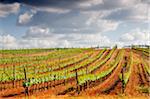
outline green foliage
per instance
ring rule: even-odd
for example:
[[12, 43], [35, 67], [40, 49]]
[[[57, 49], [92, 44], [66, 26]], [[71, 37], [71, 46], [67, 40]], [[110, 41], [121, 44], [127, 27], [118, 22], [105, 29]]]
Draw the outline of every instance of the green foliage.
[[[79, 77], [79, 84], [81, 85], [85, 83], [85, 82], [89, 80], [94, 81], [98, 79], [100, 79], [106, 76], [112, 72], [121, 60], [123, 56], [123, 52], [125, 51], [122, 50], [117, 57], [117, 58], [113, 66], [107, 70], [105, 71], [99, 72], [101, 73], [94, 75], [96, 74], [90, 74], [84, 75]], [[93, 70], [98, 67], [99, 66], [93, 66]], [[112, 54], [112, 53], [111, 52], [111, 54]], [[95, 68], [94, 69], [94, 67], [95, 67]]]
[[122, 79], [122, 75], [120, 73], [120, 77], [119, 75], [120, 79], [124, 82], [124, 87], [126, 85], [128, 81], [132, 71], [133, 61], [133, 52], [130, 52], [130, 56], [126, 67], [126, 71], [124, 73], [123, 81]]

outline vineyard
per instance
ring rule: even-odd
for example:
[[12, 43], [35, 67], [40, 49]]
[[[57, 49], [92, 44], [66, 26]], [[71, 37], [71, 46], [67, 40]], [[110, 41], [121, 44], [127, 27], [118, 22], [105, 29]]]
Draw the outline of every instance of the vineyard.
[[138, 96], [149, 97], [150, 89], [150, 48], [126, 48], [118, 49], [116, 46], [111, 49], [107, 49], [103, 48], [104, 49], [86, 48], [65, 48], [37, 49], [10, 50], [0, 50], [0, 98], [7, 98], [16, 97], [14, 98], [23, 97], [28, 97], [33, 96], [42, 98], [51, 97], [52, 95], [59, 96], [67, 95], [68, 96], [90, 96], [113, 95]]

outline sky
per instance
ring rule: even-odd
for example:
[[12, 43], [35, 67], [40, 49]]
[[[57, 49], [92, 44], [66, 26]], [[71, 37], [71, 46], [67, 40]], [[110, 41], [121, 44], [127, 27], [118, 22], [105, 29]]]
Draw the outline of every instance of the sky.
[[4, 48], [5, 49], [31, 48], [48, 48], [63, 47], [61, 48], [68, 47], [86, 47], [107, 46], [113, 46], [117, 44], [120, 48], [121, 47], [133, 44], [146, 44], [150, 45], [150, 0], [0, 0], [0, 49]]

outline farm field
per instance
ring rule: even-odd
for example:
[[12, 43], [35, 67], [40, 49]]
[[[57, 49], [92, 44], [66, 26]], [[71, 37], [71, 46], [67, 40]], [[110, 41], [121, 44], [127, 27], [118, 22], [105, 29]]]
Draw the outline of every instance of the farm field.
[[63, 99], [76, 98], [83, 99], [81, 98], [95, 99], [99, 98], [101, 99], [105, 98], [106, 99], [116, 99], [124, 97], [126, 99], [130, 98], [134, 98], [147, 99], [150, 94], [150, 48], [126, 48], [118, 49], [116, 46], [111, 49], [107, 48], [100, 49], [90, 48], [62, 48], [40, 49], [34, 49], [12, 50], [0, 50], [0, 98], [25, 98], [25, 97], [42, 99], [48, 98], [53, 99], [51, 98]]

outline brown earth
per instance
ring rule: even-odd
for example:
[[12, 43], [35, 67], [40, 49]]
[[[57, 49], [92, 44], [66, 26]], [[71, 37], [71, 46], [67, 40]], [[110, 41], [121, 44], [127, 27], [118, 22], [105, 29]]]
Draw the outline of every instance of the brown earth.
[[[123, 95], [121, 92], [122, 83], [119, 79], [119, 76], [121, 72], [122, 66], [125, 62], [124, 58], [120, 61], [118, 65], [115, 69], [111, 74], [110, 76], [109, 76], [102, 82], [92, 88], [89, 88], [84, 91], [83, 91], [78, 95], [76, 91], [76, 81], [75, 79], [71, 79], [67, 81], [65, 85], [61, 84], [57, 86], [49, 88], [48, 90], [46, 89], [40, 89], [39, 91], [35, 92], [28, 97], [30, 99], [54, 99], [86, 99], [123, 99], [148, 99], [149, 95], [148, 93], [143, 93], [140, 89], [139, 91], [139, 87], [143, 86], [147, 88], [149, 88], [150, 86], [150, 81], [149, 76], [144, 69], [142, 58], [149, 64], [150, 62], [149, 57], [145, 56], [142, 56], [141, 58], [141, 53], [139, 52], [133, 51], [133, 61], [132, 72], [130, 76], [129, 80], [125, 88], [124, 93]], [[5, 98], [9, 99], [18, 98], [25, 98], [24, 89], [23, 87], [18, 87], [20, 88], [13, 88], [2, 91], [0, 91], [0, 98]], [[100, 68], [99, 68], [92, 73], [98, 73], [104, 70], [106, 70], [110, 67], [105, 67], [108, 66], [117, 56], [118, 50], [116, 50], [112, 55], [110, 59]], [[101, 62], [99, 61], [105, 58], [105, 57], [109, 52], [105, 51], [103, 54], [96, 62]], [[126, 48], [124, 56], [129, 57], [129, 53], [131, 50]], [[108, 93], [104, 93], [103, 91], [110, 88], [110, 87], [114, 86], [114, 88]], [[61, 92], [67, 92], [63, 95], [58, 95], [59, 93], [63, 93]], [[44, 82], [43, 84], [39, 84], [39, 86], [45, 86]], [[64, 82], [62, 81], [56, 81], [55, 84], [60, 82]], [[91, 66], [96, 63], [93, 63]], [[11, 87], [9, 84], [7, 85]], [[68, 90], [70, 89], [71, 91]]]

